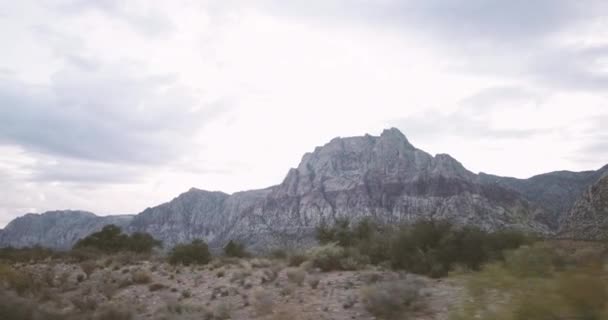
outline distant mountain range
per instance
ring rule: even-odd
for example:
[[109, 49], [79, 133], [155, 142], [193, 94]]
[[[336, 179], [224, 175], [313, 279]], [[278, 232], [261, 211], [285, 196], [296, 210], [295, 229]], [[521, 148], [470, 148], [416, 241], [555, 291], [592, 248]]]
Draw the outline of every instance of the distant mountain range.
[[[596, 205], [589, 190], [600, 178], [608, 174], [608, 165], [596, 171], [575, 172], [563, 171], [547, 173], [527, 179], [518, 179], [485, 174], [475, 174], [464, 168], [462, 164], [447, 154], [431, 155], [414, 147], [399, 130], [393, 128], [384, 131], [380, 136], [364, 136], [333, 139], [325, 145], [305, 154], [297, 168], [291, 169], [281, 184], [264, 189], [247, 191], [230, 194], [191, 189], [171, 201], [130, 216], [98, 217], [91, 213], [79, 211], [57, 211], [40, 214], [28, 214], [12, 221], [0, 233], [0, 245], [20, 247], [38, 244], [59, 249], [69, 248], [76, 241], [110, 223], [117, 224], [129, 232], [144, 231], [163, 241], [165, 248], [195, 239], [204, 239], [213, 247], [219, 247], [232, 239], [245, 242], [251, 247], [258, 249], [277, 246], [304, 246], [313, 242], [314, 228], [323, 221], [330, 223], [341, 216], [356, 220], [367, 216], [388, 223], [405, 223], [427, 218], [450, 220], [461, 225], [474, 225], [489, 230], [513, 228], [545, 234], [569, 234], [567, 228], [576, 229], [578, 219], [572, 216], [585, 216], [581, 211], [588, 210], [585, 199]], [[598, 215], [606, 215], [605, 206]], [[581, 219], [589, 224], [592, 218]]]

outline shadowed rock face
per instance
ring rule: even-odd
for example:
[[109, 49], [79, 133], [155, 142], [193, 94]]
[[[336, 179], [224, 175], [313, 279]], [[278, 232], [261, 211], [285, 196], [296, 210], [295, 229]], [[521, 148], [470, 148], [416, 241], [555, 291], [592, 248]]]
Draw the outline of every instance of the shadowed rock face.
[[479, 177], [483, 183], [490, 184], [495, 184], [512, 190], [518, 193], [527, 200], [546, 209], [546, 213], [544, 214], [543, 221], [553, 229], [557, 229], [560, 221], [565, 214], [569, 212], [576, 201], [588, 187], [598, 180], [603, 175], [608, 174], [608, 165], [596, 171], [573, 172], [567, 171], [560, 171], [543, 174], [532, 177], [528, 179], [519, 179], [506, 177], [502, 177], [480, 173]]
[[[388, 129], [379, 136], [366, 135], [359, 137], [337, 138], [305, 155], [297, 168], [291, 169], [281, 184], [264, 189], [229, 194], [192, 189], [169, 202], [143, 211], [123, 226], [130, 232], [141, 231], [146, 232], [163, 241], [166, 248], [198, 238], [206, 240], [212, 248], [219, 248], [231, 239], [244, 241], [250, 246], [257, 248], [272, 246], [302, 246], [312, 242], [314, 229], [321, 221], [333, 222], [337, 217], [348, 217], [355, 220], [367, 216], [389, 223], [408, 222], [423, 218], [449, 219], [458, 224], [479, 226], [488, 230], [516, 228], [544, 233], [551, 232], [546, 219], [552, 215], [552, 208], [543, 204], [543, 196], [529, 196], [521, 185], [528, 183], [516, 179], [474, 174], [448, 155], [442, 154], [434, 156], [415, 148], [398, 129]], [[25, 223], [20, 225], [22, 237], [35, 238]], [[550, 179], [538, 185], [539, 190], [557, 183]], [[15, 235], [0, 236], [0, 244], [9, 243]], [[63, 237], [63, 232], [55, 232], [55, 238]]]
[[481, 184], [477, 176], [464, 168], [459, 162], [447, 155], [432, 156], [412, 146], [403, 134], [395, 129], [385, 130], [379, 138], [372, 136], [337, 138], [305, 155], [297, 168], [290, 170], [282, 183], [267, 189], [237, 193], [231, 196], [193, 189], [166, 204], [146, 210], [136, 217], [130, 227], [132, 231], [146, 231], [163, 240], [169, 245], [199, 237], [208, 241], [212, 246], [219, 247], [232, 238], [242, 240], [255, 247], [279, 245], [302, 245], [311, 241], [314, 229], [322, 220], [330, 222], [339, 217], [348, 217], [355, 220], [368, 215], [385, 222], [405, 222], [425, 218], [449, 219], [460, 224], [477, 225], [489, 230], [512, 227], [547, 233], [548, 227], [534, 219], [544, 211], [530, 204], [515, 192], [500, 186]]
[[69, 249], [78, 240], [94, 232], [101, 230], [102, 227], [108, 224], [114, 224], [123, 227], [127, 225], [131, 220], [133, 216], [128, 215], [99, 217], [90, 212], [66, 210], [64, 211], [52, 211], [41, 214], [27, 214], [12, 221], [0, 232], [0, 242], [1, 246], [23, 247], [38, 245], [59, 249]]
[[575, 204], [568, 214], [564, 216], [558, 236], [567, 238], [591, 240], [604, 240], [608, 239], [608, 175], [599, 180], [585, 191], [582, 196]]

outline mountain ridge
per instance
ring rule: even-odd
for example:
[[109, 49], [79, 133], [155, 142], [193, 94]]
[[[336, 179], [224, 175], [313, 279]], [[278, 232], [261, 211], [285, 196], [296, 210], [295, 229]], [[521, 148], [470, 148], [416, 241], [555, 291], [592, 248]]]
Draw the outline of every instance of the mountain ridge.
[[[475, 225], [488, 230], [515, 228], [548, 234], [557, 229], [563, 208], [570, 207], [589, 182], [592, 176], [606, 174], [601, 170], [567, 174], [551, 172], [526, 179], [521, 179], [473, 173], [448, 154], [431, 155], [413, 146], [402, 132], [395, 128], [385, 130], [378, 136], [367, 135], [333, 139], [303, 155], [297, 167], [291, 168], [279, 184], [260, 189], [228, 193], [192, 188], [167, 202], [144, 210], [122, 225], [128, 232], [148, 232], [169, 246], [197, 238], [201, 238], [218, 248], [231, 239], [243, 241], [255, 248], [292, 245], [297, 246], [306, 245], [313, 242], [314, 227], [323, 221], [332, 221], [343, 216], [356, 220], [368, 216], [387, 223], [409, 222], [426, 218], [447, 219], [463, 225]], [[33, 239], [26, 226], [21, 226], [22, 234], [0, 232], [0, 245], [22, 246], [31, 243]], [[564, 188], [561, 184], [578, 181], [573, 188]], [[79, 235], [72, 232], [68, 239], [72, 240]], [[65, 246], [68, 240], [47, 243], [60, 243]], [[563, 201], [555, 206], [551, 206], [552, 201]], [[85, 226], [96, 223], [82, 222]], [[551, 192], [536, 192], [546, 189]], [[58, 233], [56, 238], [63, 239]]]

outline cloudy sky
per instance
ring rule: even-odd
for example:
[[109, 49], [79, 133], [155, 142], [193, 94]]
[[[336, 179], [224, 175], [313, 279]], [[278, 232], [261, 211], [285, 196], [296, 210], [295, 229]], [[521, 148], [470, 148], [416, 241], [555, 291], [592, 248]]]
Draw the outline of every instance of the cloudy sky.
[[291, 0], [219, 0], [215, 1], [147, 0], [24, 0], [0, 2], [0, 188], [0, 227], [19, 214], [56, 209], [86, 209], [100, 214], [133, 213], [163, 202], [192, 187], [230, 192], [278, 184], [291, 166], [296, 167], [303, 153], [336, 137], [380, 133], [384, 127], [398, 127], [415, 146], [431, 153], [449, 153], [471, 170], [524, 178], [547, 171], [597, 169], [608, 162], [608, 2], [603, 0]]

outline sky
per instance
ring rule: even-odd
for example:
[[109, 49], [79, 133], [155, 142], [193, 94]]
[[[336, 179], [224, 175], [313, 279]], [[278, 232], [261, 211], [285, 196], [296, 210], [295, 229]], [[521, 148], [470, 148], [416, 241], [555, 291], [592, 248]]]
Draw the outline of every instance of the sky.
[[297, 167], [302, 155], [338, 136], [377, 135], [385, 128], [397, 127], [413, 145], [432, 154], [449, 153], [471, 171], [523, 178], [554, 170], [595, 170], [608, 163], [608, 1], [598, 0], [288, 0], [195, 0], [22, 0], [0, 2], [0, 201], [0, 227], [21, 214], [58, 209], [85, 209], [101, 215], [135, 213], [169, 200], [192, 187], [230, 192], [267, 187], [281, 182], [290, 167]]

